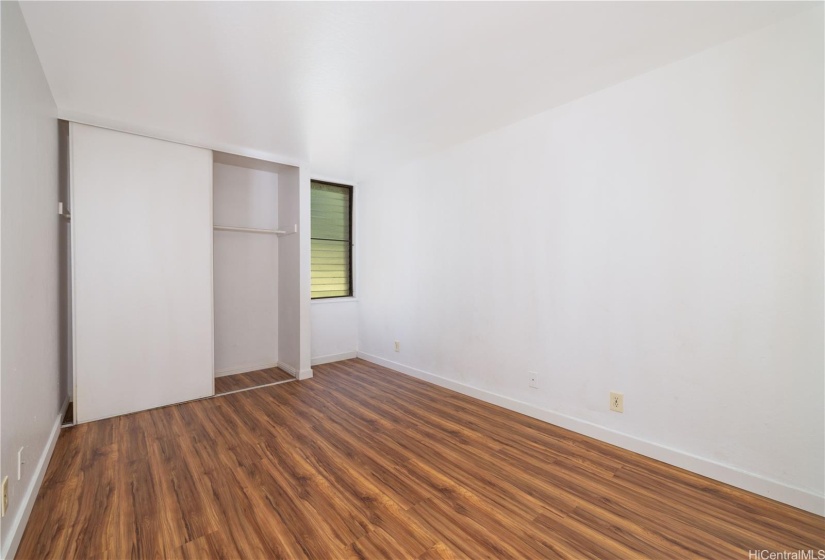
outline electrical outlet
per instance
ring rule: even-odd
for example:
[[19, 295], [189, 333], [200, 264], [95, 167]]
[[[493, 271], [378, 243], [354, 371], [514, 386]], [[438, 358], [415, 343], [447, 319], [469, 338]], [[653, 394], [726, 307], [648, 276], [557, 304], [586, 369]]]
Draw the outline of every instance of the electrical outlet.
[[400, 343], [399, 341], [395, 341], [394, 344], [394, 348], [395, 352], [400, 352]]
[[538, 388], [538, 376], [536, 372], [528, 372], [529, 376], [529, 387], [534, 388]]
[[21, 447], [18, 452], [18, 457], [17, 480], [21, 480], [22, 476], [22, 467], [25, 463], [23, 459], [23, 453], [24, 447]]
[[0, 516], [5, 516], [8, 506], [9, 499], [8, 498], [8, 476], [5, 476], [2, 481], [2, 507], [0, 507]]
[[610, 410], [616, 412], [623, 413], [623, 394], [616, 392], [610, 392]]

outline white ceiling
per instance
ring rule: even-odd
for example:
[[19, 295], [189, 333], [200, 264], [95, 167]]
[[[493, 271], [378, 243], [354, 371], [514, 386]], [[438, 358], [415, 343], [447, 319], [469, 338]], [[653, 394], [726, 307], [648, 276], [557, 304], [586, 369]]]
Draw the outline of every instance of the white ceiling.
[[331, 3], [323, 2], [23, 2], [23, 10], [61, 116], [219, 148], [237, 146], [296, 159], [310, 159], [313, 173], [332, 179], [353, 180], [391, 164], [460, 141], [561, 104], [763, 26], [812, 6], [793, 2], [458, 2], [454, 3], [406, 2]]

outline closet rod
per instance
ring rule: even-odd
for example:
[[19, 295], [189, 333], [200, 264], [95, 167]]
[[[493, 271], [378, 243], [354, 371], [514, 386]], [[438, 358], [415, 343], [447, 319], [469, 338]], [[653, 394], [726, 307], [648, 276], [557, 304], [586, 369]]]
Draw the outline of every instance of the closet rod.
[[212, 227], [216, 230], [245, 232], [254, 233], [277, 234], [285, 234], [288, 232], [281, 230], [264, 229], [256, 228], [249, 228], [226, 226], [215, 225]]

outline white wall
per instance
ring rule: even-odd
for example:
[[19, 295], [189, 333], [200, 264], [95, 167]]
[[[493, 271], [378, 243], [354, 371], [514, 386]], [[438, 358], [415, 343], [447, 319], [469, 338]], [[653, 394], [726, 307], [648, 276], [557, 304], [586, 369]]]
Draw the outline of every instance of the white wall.
[[[279, 297], [279, 355], [280, 367], [298, 377], [301, 369], [301, 336], [300, 265], [300, 239], [298, 233], [280, 237], [279, 242], [278, 266], [279, 278], [278, 289]], [[285, 231], [292, 231], [295, 225], [300, 225], [299, 169], [295, 168], [282, 172], [279, 181], [279, 203], [278, 208], [279, 228]]]
[[[352, 213], [353, 226], [352, 230], [353, 240], [352, 254], [353, 266], [353, 298], [333, 298], [312, 300], [311, 307], [311, 364], [317, 365], [356, 357], [358, 346], [358, 315], [359, 271], [357, 266], [358, 250], [358, 235], [359, 189], [357, 185], [353, 186]], [[313, 179], [342, 184], [353, 185], [354, 181], [350, 178], [320, 175], [315, 172]]]
[[296, 173], [298, 192], [298, 214], [299, 218], [297, 239], [298, 245], [298, 284], [299, 330], [299, 366], [298, 379], [304, 380], [312, 377], [311, 360], [311, 241], [310, 233], [311, 213], [311, 187], [309, 169], [307, 165], [298, 168]]
[[347, 298], [343, 299], [314, 300], [311, 305], [311, 347], [312, 365], [327, 363], [355, 357], [358, 346], [358, 302], [352, 299]]
[[[823, 396], [823, 19], [821, 4], [793, 18], [408, 165], [380, 179], [361, 185], [359, 355], [439, 382], [823, 514], [825, 447]], [[624, 415], [608, 411], [608, 392], [624, 392]], [[528, 388], [529, 370], [538, 371], [539, 389]]]
[[[58, 129], [55, 104], [17, 2], [1, 2], [0, 6], [2, 87], [2, 147], [0, 181], [2, 271], [0, 285], [2, 334], [0, 338], [1, 371], [0, 376], [0, 476], [9, 476], [9, 510], [0, 522], [0, 557], [10, 557], [16, 548], [39, 485], [39, 480], [59, 429], [59, 415], [67, 394], [60, 387], [59, 363], [58, 260]], [[17, 480], [17, 451], [24, 446], [24, 467], [21, 480]]]
[[[217, 376], [277, 366], [278, 359], [278, 236], [267, 234], [216, 230], [214, 234], [215, 360], [215, 372]], [[275, 230], [278, 226], [278, 175], [275, 171], [224, 164], [216, 162], [214, 166], [214, 224]]]

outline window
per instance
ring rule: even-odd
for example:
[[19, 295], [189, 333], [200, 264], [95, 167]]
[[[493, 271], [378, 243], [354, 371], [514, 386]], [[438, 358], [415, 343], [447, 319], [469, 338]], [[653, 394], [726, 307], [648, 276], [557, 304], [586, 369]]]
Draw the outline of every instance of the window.
[[351, 241], [352, 225], [352, 187], [343, 185], [313, 180], [311, 184], [311, 298], [317, 299], [352, 296], [352, 245]]

